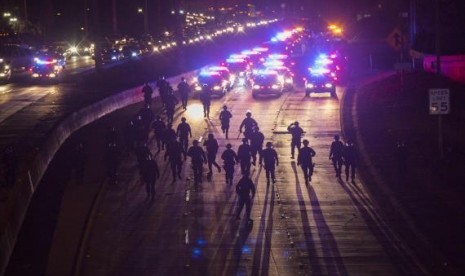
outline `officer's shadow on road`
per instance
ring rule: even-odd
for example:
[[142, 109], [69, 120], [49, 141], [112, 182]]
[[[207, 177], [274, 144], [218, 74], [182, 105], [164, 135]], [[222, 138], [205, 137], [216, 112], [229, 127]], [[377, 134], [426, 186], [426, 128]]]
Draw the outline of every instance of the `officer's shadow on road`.
[[[324, 264], [320, 264], [318, 260], [320, 258], [311, 258], [310, 263], [312, 271], [316, 274], [342, 275], [346, 275], [348, 274], [343, 263], [342, 258], [339, 252], [336, 240], [334, 238], [329, 227], [324, 218], [318, 198], [312, 186], [308, 184], [307, 190], [315, 222], [315, 225], [318, 230], [319, 239], [322, 243], [322, 250], [323, 256]], [[305, 240], [308, 256], [319, 256], [314, 245], [319, 243], [313, 236], [310, 226], [310, 221], [307, 213], [307, 209], [297, 171], [297, 166], [295, 162], [291, 162], [291, 166], [295, 176], [297, 196], [301, 212], [300, 211]]]

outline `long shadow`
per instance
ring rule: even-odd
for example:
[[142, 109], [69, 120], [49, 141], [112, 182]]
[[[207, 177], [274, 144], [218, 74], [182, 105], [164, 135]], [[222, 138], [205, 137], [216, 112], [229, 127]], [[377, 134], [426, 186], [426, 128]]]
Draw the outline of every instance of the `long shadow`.
[[[256, 242], [254, 254], [253, 258], [252, 271], [252, 275], [268, 275], [269, 269], [269, 265], [271, 245], [271, 239], [273, 223], [274, 197], [274, 185], [271, 186], [271, 195], [269, 208], [268, 221], [268, 225], [266, 225], [266, 215], [270, 193], [270, 185], [267, 185], [264, 204], [262, 210], [260, 223], [258, 231], [258, 236]], [[264, 236], [265, 237], [264, 244], [263, 241]], [[261, 253], [265, 250], [264, 254]]]
[[[396, 245], [397, 239], [389, 229], [385, 231], [379, 226], [385, 224], [371, 208], [370, 209], [371, 204], [367, 198], [359, 191], [360, 189], [353, 184], [357, 189], [351, 188], [348, 184], [339, 179], [339, 183], [344, 190], [349, 196], [364, 220], [370, 230], [388, 255], [400, 275], [420, 275], [423, 273], [421, 269], [415, 265], [415, 260], [400, 247]], [[369, 214], [373, 211], [373, 216]]]
[[318, 261], [318, 256], [315, 248], [314, 247], [315, 242], [312, 236], [309, 219], [306, 210], [306, 205], [304, 200], [302, 191], [301, 189], [295, 162], [291, 162], [291, 166], [295, 176], [296, 190], [296, 194], [298, 199], [303, 229], [303, 233], [305, 238], [305, 242], [312, 273], [316, 275], [322, 275], [323, 271], [321, 266]]
[[331, 231], [324, 218], [318, 198], [312, 186], [308, 186], [308, 192], [311, 203], [313, 215], [314, 216], [316, 225], [318, 229], [318, 233], [319, 237], [322, 242], [322, 248], [325, 260], [329, 275], [349, 275], [346, 269], [339, 251], [337, 243]]

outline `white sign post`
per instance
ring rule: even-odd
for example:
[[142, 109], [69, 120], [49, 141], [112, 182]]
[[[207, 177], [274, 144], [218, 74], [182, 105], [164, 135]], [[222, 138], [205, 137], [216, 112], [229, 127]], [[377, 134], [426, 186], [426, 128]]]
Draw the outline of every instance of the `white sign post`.
[[438, 115], [449, 114], [450, 112], [450, 93], [449, 89], [441, 88], [429, 89], [429, 111], [430, 115]]

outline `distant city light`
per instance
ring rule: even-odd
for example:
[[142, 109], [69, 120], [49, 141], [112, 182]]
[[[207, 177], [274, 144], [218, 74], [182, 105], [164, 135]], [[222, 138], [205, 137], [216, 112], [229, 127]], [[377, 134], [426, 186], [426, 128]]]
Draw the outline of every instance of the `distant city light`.
[[143, 13], [143, 9], [142, 8], [138, 8], [137, 11], [139, 13]]

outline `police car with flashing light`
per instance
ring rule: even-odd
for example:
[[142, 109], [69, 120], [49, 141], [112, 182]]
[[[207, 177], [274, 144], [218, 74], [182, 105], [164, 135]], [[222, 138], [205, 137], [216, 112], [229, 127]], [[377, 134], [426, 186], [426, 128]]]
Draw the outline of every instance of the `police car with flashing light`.
[[293, 91], [294, 89], [294, 75], [288, 67], [284, 66], [282, 62], [278, 61], [268, 61], [264, 63], [265, 68], [277, 72], [280, 80], [283, 84], [283, 89], [286, 91]]
[[305, 92], [306, 96], [310, 96], [311, 93], [330, 93], [331, 97], [336, 97], [336, 86], [334, 78], [331, 74], [330, 70], [326, 68], [309, 68], [309, 73], [305, 80]]
[[256, 98], [260, 95], [271, 95], [280, 96], [283, 92], [283, 83], [280, 79], [278, 73], [275, 71], [265, 70], [263, 71], [255, 71], [252, 80], [252, 98]]
[[231, 74], [230, 75], [230, 79], [231, 86], [245, 86], [247, 85], [249, 81], [250, 71], [250, 65], [245, 56], [241, 57], [231, 57], [226, 60], [225, 63]]
[[47, 57], [36, 57], [34, 60], [35, 63], [31, 69], [31, 76], [32, 80], [37, 81], [41, 80], [46, 81], [55, 82], [55, 83], [59, 82], [59, 78], [61, 74], [63, 67], [58, 61], [58, 60], [51, 57], [45, 56]]
[[198, 77], [194, 78], [194, 97], [198, 98], [201, 92], [204, 85], [210, 86], [212, 95], [215, 95], [220, 97], [224, 95], [227, 91], [228, 87], [228, 81], [225, 80], [219, 72], [211, 71], [201, 71]]

